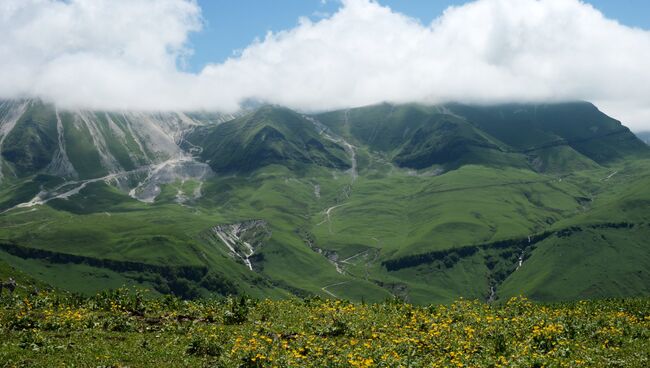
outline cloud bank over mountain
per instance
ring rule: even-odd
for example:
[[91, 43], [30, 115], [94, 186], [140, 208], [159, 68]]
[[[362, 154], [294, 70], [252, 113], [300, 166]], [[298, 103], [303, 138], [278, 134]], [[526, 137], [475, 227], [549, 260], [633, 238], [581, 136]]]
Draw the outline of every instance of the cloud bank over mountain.
[[315, 21], [303, 18], [295, 28], [267, 35], [224, 63], [207, 65], [199, 74], [188, 73], [182, 68], [183, 60], [191, 54], [187, 41], [190, 33], [201, 29], [201, 8], [192, 0], [73, 0], [64, 2], [52, 0], [3, 0], [0, 6], [0, 98], [40, 97], [66, 107], [151, 110], [194, 109], [235, 110], [243, 100], [254, 99], [304, 110], [321, 110], [370, 104], [385, 101], [438, 103], [452, 101], [481, 103], [589, 100], [636, 129], [650, 128], [650, 31], [628, 27], [606, 18], [596, 9], [578, 0], [480, 0], [448, 9], [430, 24], [424, 24], [369, 0], [343, 0], [340, 10], [329, 17]]

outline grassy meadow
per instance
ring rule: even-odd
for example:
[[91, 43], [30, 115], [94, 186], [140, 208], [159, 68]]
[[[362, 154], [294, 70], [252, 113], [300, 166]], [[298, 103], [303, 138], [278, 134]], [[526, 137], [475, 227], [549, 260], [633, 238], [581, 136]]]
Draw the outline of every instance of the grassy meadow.
[[42, 292], [35, 296], [19, 290], [14, 296], [4, 295], [0, 301], [0, 366], [13, 367], [93, 366], [102, 367], [192, 366], [215, 367], [647, 367], [650, 362], [650, 299], [615, 299], [556, 304], [537, 304], [519, 296], [497, 305], [461, 299], [451, 304], [416, 306], [395, 300], [369, 304], [317, 298], [272, 301], [242, 297], [209, 300], [185, 301], [170, 296], [156, 297], [139, 290], [118, 289], [87, 298], [54, 292]]

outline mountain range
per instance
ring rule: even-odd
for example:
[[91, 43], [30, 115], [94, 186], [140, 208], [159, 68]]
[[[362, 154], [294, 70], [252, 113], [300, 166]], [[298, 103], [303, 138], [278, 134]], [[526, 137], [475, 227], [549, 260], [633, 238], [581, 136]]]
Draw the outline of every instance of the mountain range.
[[301, 113], [281, 106], [263, 106], [229, 115], [209, 112], [132, 112], [65, 110], [38, 100], [0, 101], [0, 265], [62, 289], [87, 293], [128, 284], [185, 297], [237, 294], [276, 298], [308, 295], [374, 301], [396, 297], [416, 303], [447, 302], [460, 296], [492, 301], [522, 294], [544, 301], [650, 294], [650, 252], [647, 241], [650, 230], [650, 148], [626, 127], [587, 102], [479, 106], [455, 103], [431, 106], [418, 104], [384, 104], [312, 114]]

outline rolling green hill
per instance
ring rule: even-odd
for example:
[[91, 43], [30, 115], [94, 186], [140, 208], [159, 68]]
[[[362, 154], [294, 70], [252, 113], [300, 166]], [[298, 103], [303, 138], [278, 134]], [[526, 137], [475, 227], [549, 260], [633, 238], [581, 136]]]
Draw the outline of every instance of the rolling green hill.
[[192, 132], [186, 138], [189, 143], [195, 146], [203, 147], [200, 157], [207, 162], [216, 172], [229, 173], [247, 173], [268, 165], [275, 164], [283, 165], [295, 170], [310, 164], [325, 167], [343, 169], [349, 167], [345, 154], [344, 148], [320, 136], [311, 123], [304, 116], [285, 108], [266, 106], [251, 113], [226, 123], [213, 126], [205, 126]]
[[650, 230], [650, 149], [618, 122], [587, 103], [484, 106], [453, 104], [437, 106], [386, 104], [308, 115], [271, 105], [230, 117], [207, 113], [137, 113], [62, 111], [37, 101], [4, 102], [0, 107], [0, 145], [3, 173], [0, 186], [0, 259], [31, 277], [61, 288], [88, 293], [129, 283], [187, 297], [240, 293], [276, 298], [313, 295], [371, 301], [397, 297], [416, 303], [446, 302], [462, 297], [492, 300], [523, 294], [544, 301], [650, 294], [650, 251], [646, 243]]

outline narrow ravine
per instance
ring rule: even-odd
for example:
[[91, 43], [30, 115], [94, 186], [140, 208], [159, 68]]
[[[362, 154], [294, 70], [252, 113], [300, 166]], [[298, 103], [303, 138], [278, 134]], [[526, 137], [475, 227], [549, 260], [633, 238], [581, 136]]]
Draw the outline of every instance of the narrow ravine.
[[[215, 232], [220, 239], [227, 247], [231, 252], [234, 255], [240, 258], [249, 269], [250, 271], [254, 271], [253, 270], [252, 264], [249, 258], [254, 254], [254, 250], [252, 246], [247, 242], [242, 242], [236, 234], [236, 231], [232, 232], [226, 232], [215, 227]], [[243, 252], [236, 249], [238, 243], [244, 245], [245, 248]]]
[[250, 220], [239, 223], [217, 225], [213, 227], [212, 231], [227, 248], [232, 256], [241, 260], [250, 271], [255, 271], [251, 260], [256, 250], [263, 246], [263, 240], [271, 236], [270, 231], [266, 222], [262, 220]]
[[523, 264], [523, 260], [525, 252], [525, 250], [522, 250], [518, 258], [517, 265], [515, 271], [519, 270], [521, 268]]
[[[308, 116], [304, 116], [304, 118], [312, 123], [323, 137], [335, 143], [342, 145], [349, 156], [351, 164], [351, 168], [348, 170], [351, 177], [351, 186], [355, 182], [358, 176], [358, 165], [356, 155], [356, 147], [354, 146], [342, 137], [335, 134], [326, 126], [313, 117]], [[324, 210], [325, 219], [316, 225], [320, 225], [326, 222], [329, 224], [329, 232], [332, 233], [331, 222], [331, 213], [333, 210], [347, 204], [343, 203], [332, 206]], [[320, 198], [320, 186], [318, 186], [317, 197]], [[348, 125], [348, 113], [346, 110], [345, 118]]]
[[[526, 249], [522, 249], [518, 258], [517, 265], [515, 271], [519, 270], [522, 267], [524, 259]], [[528, 241], [528, 245], [530, 246], [532, 240], [530, 235], [529, 234], [527, 239]]]
[[486, 300], [487, 303], [491, 303], [495, 301], [496, 299], [496, 289], [492, 284], [490, 287], [490, 291], [489, 295]]
[[[358, 165], [356, 153], [356, 147], [341, 136], [335, 134], [326, 126], [313, 117], [307, 116], [303, 117], [311, 122], [322, 136], [329, 141], [342, 145], [349, 157], [351, 166], [348, 171], [350, 175], [350, 191], [358, 176]], [[339, 203], [322, 211], [325, 217], [317, 226], [326, 223], [328, 224], [328, 233], [333, 234], [332, 227], [331, 217], [334, 210], [348, 204], [349, 203]], [[343, 264], [361, 254], [357, 254], [342, 261], [337, 261], [329, 259], [339, 274], [346, 274]], [[349, 281], [324, 286], [321, 290], [334, 298], [339, 298], [335, 294], [327, 290], [330, 287], [349, 283]], [[344, 114], [345, 124], [349, 125], [349, 109]], [[320, 198], [320, 186], [318, 186], [318, 192], [315, 191], [317, 198]]]
[[[313, 117], [304, 115], [303, 117], [314, 125], [320, 134], [326, 139], [332, 142], [342, 145], [349, 157], [351, 165], [351, 167], [348, 171], [350, 172], [351, 179], [351, 183], [355, 182], [358, 176], [358, 167], [356, 155], [356, 147], [350, 143], [341, 136], [335, 134], [326, 126]], [[344, 117], [346, 120], [345, 124], [349, 124], [349, 118], [347, 110]]]
[[[340, 136], [341, 143], [345, 146], [346, 150], [350, 156], [351, 166], [350, 172], [351, 176], [351, 185], [355, 182], [358, 176], [357, 167], [356, 151], [356, 147], [351, 144]], [[349, 109], [345, 111], [344, 116], [345, 122], [344, 120], [344, 125], [349, 126], [350, 122], [349, 121], [349, 114], [350, 110]]]
[[47, 172], [54, 175], [70, 179], [78, 179], [78, 175], [67, 154], [63, 125], [58, 109], [55, 109], [58, 146], [51, 162], [45, 170]]
[[352, 184], [357, 180], [358, 174], [357, 169], [356, 148], [348, 142], [344, 140], [340, 141], [344, 146], [350, 157], [351, 163], [351, 168], [349, 169], [351, 177], [351, 184]]

